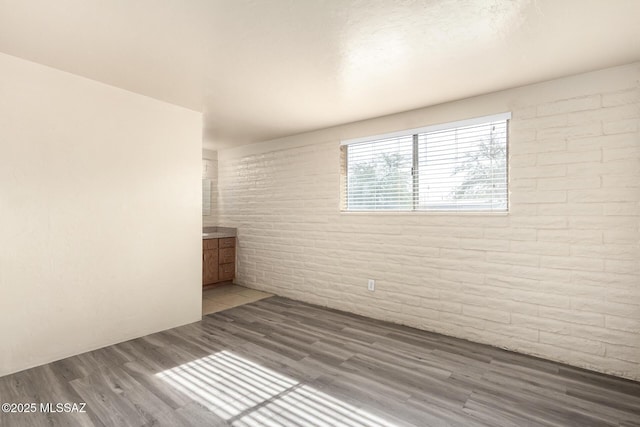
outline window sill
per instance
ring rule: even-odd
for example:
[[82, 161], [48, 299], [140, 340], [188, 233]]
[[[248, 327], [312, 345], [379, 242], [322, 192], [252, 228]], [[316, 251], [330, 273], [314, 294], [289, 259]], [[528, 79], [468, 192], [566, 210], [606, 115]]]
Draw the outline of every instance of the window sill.
[[391, 210], [385, 211], [381, 210], [375, 211], [346, 211], [340, 210], [339, 215], [370, 216], [402, 216], [406, 215], [411, 216], [417, 215], [436, 216], [508, 216], [510, 211], [486, 212], [475, 212], [453, 211], [395, 211]]

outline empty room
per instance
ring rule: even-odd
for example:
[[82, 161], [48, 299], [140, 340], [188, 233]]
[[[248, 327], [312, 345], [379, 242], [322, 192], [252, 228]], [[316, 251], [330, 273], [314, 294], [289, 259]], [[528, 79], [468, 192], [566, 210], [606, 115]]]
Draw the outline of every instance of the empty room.
[[62, 426], [379, 427], [472, 426], [640, 426], [640, 0], [0, 0], [0, 427]]

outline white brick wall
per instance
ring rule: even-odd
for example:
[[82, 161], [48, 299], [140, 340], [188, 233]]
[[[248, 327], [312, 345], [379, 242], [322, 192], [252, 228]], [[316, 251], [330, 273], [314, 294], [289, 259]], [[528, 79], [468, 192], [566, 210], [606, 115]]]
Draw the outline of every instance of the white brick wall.
[[[640, 88], [640, 63], [611, 69], [303, 135], [219, 152], [219, 223], [239, 228], [238, 283], [292, 298], [485, 343], [617, 375], [640, 380]], [[513, 111], [510, 127], [510, 211], [509, 215], [345, 214], [339, 213], [339, 139], [501, 112]], [[377, 279], [375, 293], [366, 291], [367, 278]]]
[[205, 194], [205, 191], [203, 187], [203, 204], [208, 197], [211, 208], [209, 215], [205, 215], [203, 209], [203, 226], [217, 226], [217, 211], [218, 165], [217, 152], [210, 150], [203, 150], [202, 158], [202, 179], [211, 180], [211, 189], [210, 194]]

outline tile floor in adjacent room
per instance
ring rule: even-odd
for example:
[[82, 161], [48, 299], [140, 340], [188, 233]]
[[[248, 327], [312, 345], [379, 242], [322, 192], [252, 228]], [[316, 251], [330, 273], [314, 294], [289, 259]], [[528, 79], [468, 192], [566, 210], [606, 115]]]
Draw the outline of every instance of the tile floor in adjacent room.
[[203, 302], [202, 300], [203, 315], [214, 313], [263, 299], [272, 296], [272, 294], [256, 290], [233, 284], [228, 284], [209, 289], [203, 290]]

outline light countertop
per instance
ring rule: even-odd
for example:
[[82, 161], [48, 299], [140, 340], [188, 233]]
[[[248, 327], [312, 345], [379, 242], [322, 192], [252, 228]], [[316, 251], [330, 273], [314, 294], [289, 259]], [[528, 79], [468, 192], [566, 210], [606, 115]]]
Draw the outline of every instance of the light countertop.
[[236, 237], [237, 233], [237, 229], [235, 228], [211, 226], [213, 227], [203, 227], [203, 232], [202, 239], [214, 239], [221, 238]]

